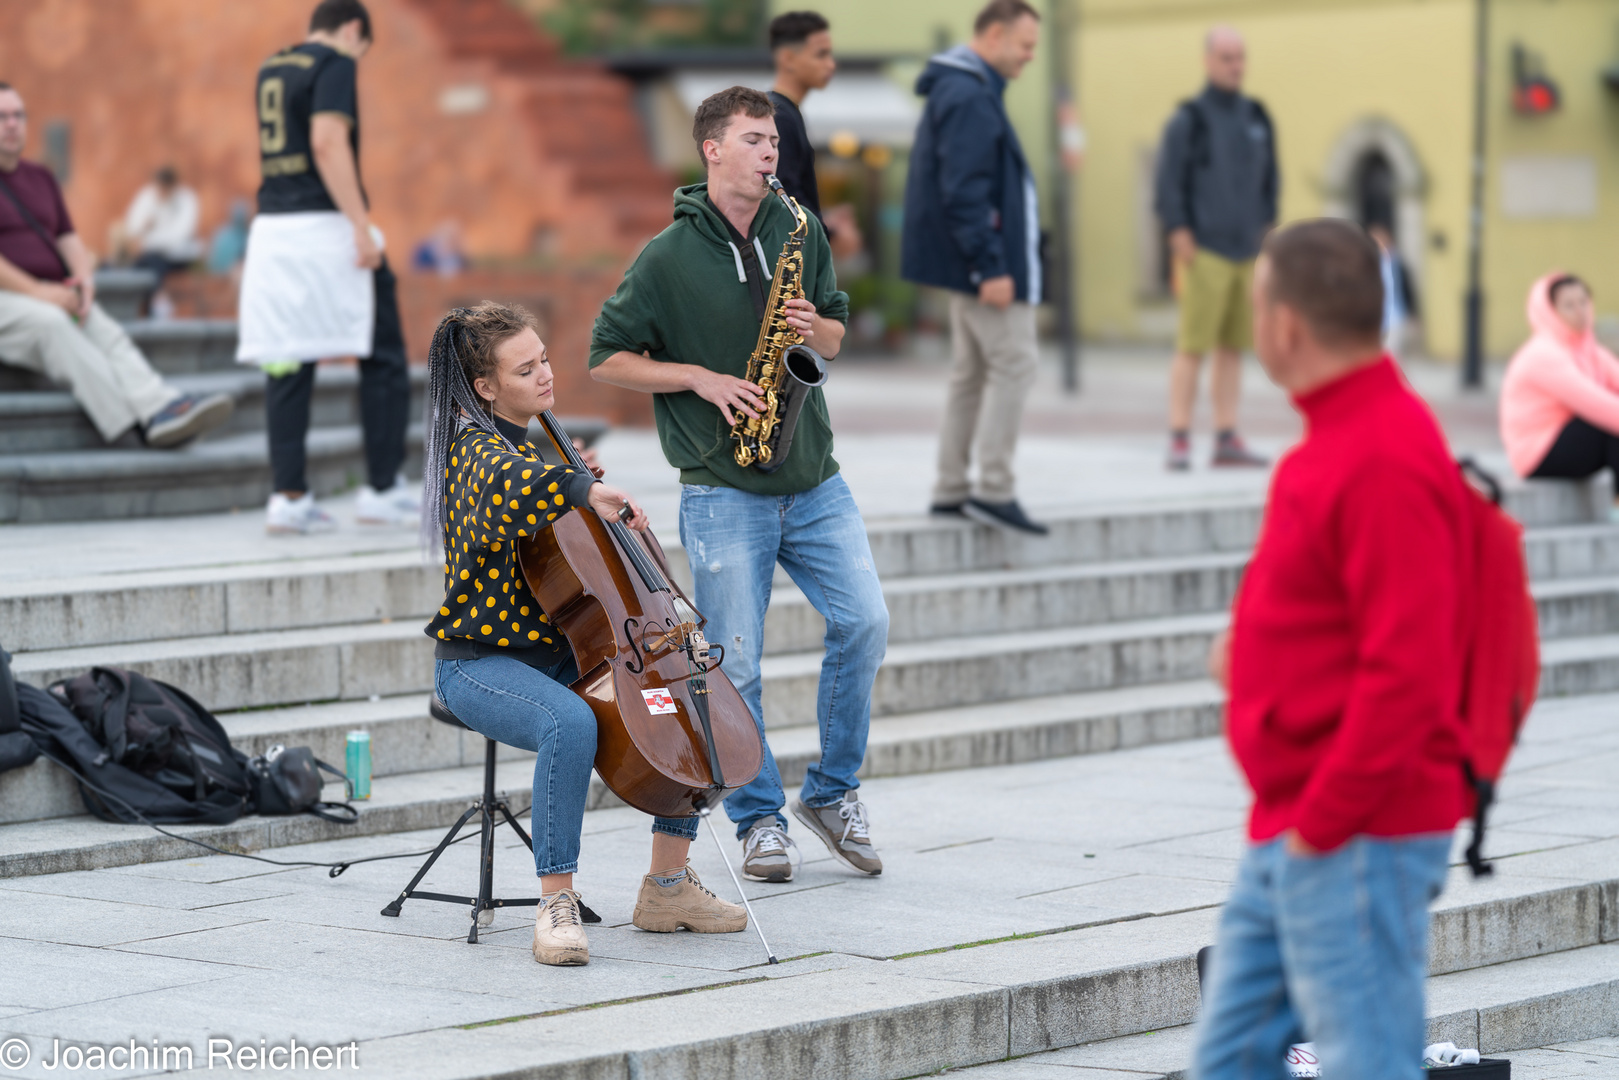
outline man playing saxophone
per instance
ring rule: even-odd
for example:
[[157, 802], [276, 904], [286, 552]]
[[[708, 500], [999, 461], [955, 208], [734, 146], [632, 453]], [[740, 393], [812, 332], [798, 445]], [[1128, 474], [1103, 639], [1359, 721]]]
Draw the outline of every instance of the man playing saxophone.
[[[823, 394], [819, 387], [796, 386], [803, 400], [789, 452], [771, 459], [768, 471], [739, 461], [732, 426], [762, 415], [764, 392], [746, 377], [770, 300], [783, 292], [773, 278], [798, 220], [770, 188], [777, 160], [774, 108], [764, 93], [737, 86], [708, 97], [697, 110], [693, 135], [707, 168], [707, 181], [676, 190], [674, 223], [647, 245], [595, 322], [590, 360], [594, 379], [651, 393], [664, 456], [681, 472], [680, 535], [690, 561], [698, 609], [708, 618], [707, 637], [725, 648], [723, 667], [764, 730], [760, 660], [774, 568], [779, 563], [824, 618], [827, 628], [817, 701], [821, 756], [809, 769], [792, 813], [847, 867], [869, 875], [882, 873], [855, 778], [866, 748], [873, 683], [885, 651], [888, 617], [862, 519], [832, 455], [832, 435]], [[782, 781], [767, 742], [764, 766], [756, 779], [725, 802], [744, 847], [744, 871], [755, 880], [787, 882], [795, 871]], [[801, 248], [803, 296], [783, 300], [777, 313], [809, 348], [829, 359], [840, 351], [848, 310], [848, 296], [837, 289], [828, 244], [819, 222], [809, 214]]]

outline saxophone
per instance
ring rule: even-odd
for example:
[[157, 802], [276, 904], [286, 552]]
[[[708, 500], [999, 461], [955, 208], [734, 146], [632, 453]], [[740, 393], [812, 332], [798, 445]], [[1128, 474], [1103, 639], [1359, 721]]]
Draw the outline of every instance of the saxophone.
[[786, 301], [805, 297], [803, 244], [808, 232], [807, 214], [786, 192], [773, 174], [766, 179], [771, 191], [780, 198], [796, 222], [777, 260], [758, 340], [748, 363], [746, 380], [760, 386], [765, 405], [758, 417], [744, 417], [732, 425], [731, 437], [737, 444], [733, 457], [740, 466], [754, 466], [766, 474], [782, 467], [788, 456], [798, 418], [809, 389], [824, 384], [827, 378], [826, 360], [802, 342], [801, 336], [786, 322]]

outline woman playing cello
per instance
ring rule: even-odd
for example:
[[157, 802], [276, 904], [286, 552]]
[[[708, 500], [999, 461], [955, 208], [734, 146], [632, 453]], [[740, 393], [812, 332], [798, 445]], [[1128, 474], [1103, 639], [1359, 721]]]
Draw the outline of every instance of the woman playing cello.
[[[424, 529], [444, 544], [446, 596], [425, 632], [435, 639], [435, 688], [439, 697], [469, 728], [497, 741], [537, 753], [533, 780], [532, 839], [542, 898], [537, 915], [532, 955], [542, 964], [576, 965], [588, 962], [588, 945], [574, 883], [598, 724], [589, 706], [568, 687], [578, 676], [568, 642], [537, 603], [519, 571], [517, 544], [573, 510], [615, 519], [628, 507], [630, 528], [646, 530], [649, 520], [629, 495], [575, 469], [545, 464], [527, 438], [528, 421], [553, 405], [553, 372], [532, 316], [522, 308], [487, 302], [448, 313], [435, 332], [430, 352]], [[632, 924], [651, 931], [740, 932], [747, 926], [746, 911], [706, 890], [686, 861], [699, 818], [654, 818], [650, 871], [641, 881]]]

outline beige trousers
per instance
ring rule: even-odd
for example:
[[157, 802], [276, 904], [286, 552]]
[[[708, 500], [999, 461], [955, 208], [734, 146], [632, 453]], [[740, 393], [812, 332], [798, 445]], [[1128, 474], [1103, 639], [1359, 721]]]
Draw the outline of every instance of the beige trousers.
[[31, 370], [69, 388], [102, 437], [111, 442], [137, 424], [144, 424], [178, 396], [178, 392], [162, 380], [118, 323], [97, 305], [82, 324], [74, 321], [61, 307], [14, 292], [0, 290], [0, 362]]
[[[1014, 456], [1024, 403], [1037, 375], [1036, 313], [1031, 305], [1019, 302], [1002, 311], [965, 294], [951, 293], [949, 310], [952, 344], [952, 370], [938, 457], [938, 480], [933, 497], [936, 504], [957, 504], [972, 495], [986, 502], [1004, 503], [1015, 499]], [[977, 460], [978, 473], [976, 486], [969, 484], [969, 461]]]

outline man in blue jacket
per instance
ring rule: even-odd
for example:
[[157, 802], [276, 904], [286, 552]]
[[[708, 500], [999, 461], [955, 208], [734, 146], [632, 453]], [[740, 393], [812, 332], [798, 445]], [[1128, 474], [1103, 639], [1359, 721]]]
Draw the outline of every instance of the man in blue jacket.
[[[928, 98], [913, 147], [906, 192], [902, 274], [913, 283], [949, 288], [953, 367], [940, 446], [932, 513], [966, 517], [1038, 536], [1048, 528], [1029, 519], [1016, 500], [1012, 465], [1023, 405], [1036, 376], [1035, 307], [1042, 299], [1038, 209], [1034, 180], [1003, 105], [1002, 92], [1033, 57], [1040, 31], [1040, 15], [1026, 0], [991, 0], [975, 19], [973, 40], [932, 57], [915, 88]], [[969, 485], [968, 469], [973, 458], [978, 465], [977, 486]]]

